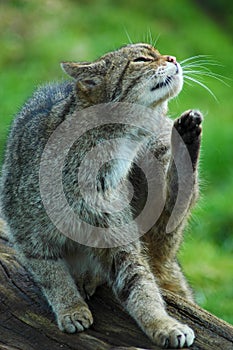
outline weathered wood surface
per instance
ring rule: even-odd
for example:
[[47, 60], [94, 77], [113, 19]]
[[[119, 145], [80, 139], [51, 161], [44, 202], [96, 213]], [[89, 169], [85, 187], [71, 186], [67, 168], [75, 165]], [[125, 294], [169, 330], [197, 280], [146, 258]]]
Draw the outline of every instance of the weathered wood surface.
[[[59, 349], [66, 350], [103, 350], [107, 349], [116, 350], [157, 349], [142, 332], [131, 318], [126, 314], [115, 300], [111, 293], [106, 287], [100, 288], [90, 301], [89, 305], [95, 319], [93, 327], [83, 333], [71, 335], [65, 334], [59, 331], [55, 323], [54, 317], [46, 301], [30, 276], [20, 264], [15, 256], [14, 250], [9, 244], [6, 234], [0, 228], [0, 350], [55, 350]], [[192, 305], [170, 293], [164, 293], [169, 313], [192, 327], [196, 334], [196, 339], [191, 349], [200, 350], [233, 350], [233, 327], [205, 311], [197, 306]]]

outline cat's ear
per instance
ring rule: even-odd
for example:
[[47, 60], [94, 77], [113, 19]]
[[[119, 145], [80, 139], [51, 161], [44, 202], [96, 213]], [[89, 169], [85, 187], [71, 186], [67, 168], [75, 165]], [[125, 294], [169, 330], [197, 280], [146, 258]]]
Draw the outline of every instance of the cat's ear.
[[62, 62], [61, 66], [65, 73], [66, 73], [70, 76], [76, 80], [76, 85], [79, 95], [81, 94], [83, 99], [87, 98], [89, 102], [93, 103], [91, 104], [101, 102], [104, 98], [104, 94], [105, 78], [110, 62], [101, 59], [101, 60], [94, 62], [90, 63], [86, 62], [81, 63], [73, 62]]
[[77, 80], [87, 80], [91, 79], [96, 76], [104, 76], [107, 70], [107, 64], [105, 60], [100, 60], [98, 61], [89, 63], [87, 62], [63, 62], [62, 61], [61, 66], [64, 72], [73, 78]]

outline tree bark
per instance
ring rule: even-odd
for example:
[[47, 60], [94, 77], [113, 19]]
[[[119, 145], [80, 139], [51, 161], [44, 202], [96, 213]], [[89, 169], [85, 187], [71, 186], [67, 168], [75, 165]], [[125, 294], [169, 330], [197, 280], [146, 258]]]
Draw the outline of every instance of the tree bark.
[[[94, 317], [94, 325], [88, 330], [82, 333], [69, 335], [58, 330], [53, 314], [45, 299], [31, 277], [17, 259], [14, 249], [9, 242], [2, 222], [0, 222], [0, 266], [0, 350], [11, 350], [71, 350], [75, 349], [80, 350], [133, 350], [158, 349], [143, 333], [131, 317], [124, 312], [107, 287], [100, 287], [88, 303]], [[233, 327], [197, 306], [189, 303], [183, 299], [165, 291], [164, 296], [170, 314], [193, 328], [197, 337], [191, 349], [196, 350], [233, 350]]]

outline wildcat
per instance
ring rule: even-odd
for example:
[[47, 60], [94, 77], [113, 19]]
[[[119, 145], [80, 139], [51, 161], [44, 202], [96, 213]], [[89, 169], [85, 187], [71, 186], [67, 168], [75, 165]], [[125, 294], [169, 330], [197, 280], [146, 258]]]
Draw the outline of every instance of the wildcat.
[[[190, 211], [198, 196], [198, 161], [201, 137], [202, 114], [194, 110], [185, 111], [177, 120], [169, 122], [166, 116], [168, 101], [181, 91], [183, 83], [182, 69], [175, 57], [161, 54], [151, 45], [138, 43], [125, 46], [115, 51], [106, 54], [94, 62], [62, 62], [62, 68], [73, 80], [61, 83], [46, 85], [38, 89], [23, 107], [14, 121], [8, 140], [2, 173], [1, 188], [1, 209], [3, 217], [8, 223], [14, 244], [23, 263], [31, 272], [44, 293], [56, 316], [58, 327], [63, 331], [70, 333], [82, 331], [91, 326], [93, 322], [92, 315], [84, 298], [91, 296], [99, 284], [106, 283], [111, 287], [117, 299], [153, 342], [163, 347], [181, 348], [192, 344], [194, 340], [194, 331], [168, 315], [159, 289], [168, 289], [193, 302], [192, 293], [176, 260], [176, 255], [182, 239], [182, 233]], [[106, 226], [117, 242], [110, 247], [94, 243], [83, 245], [60, 232], [47, 213], [41, 197], [40, 178], [44, 179], [45, 175], [40, 170], [42, 156], [50, 137], [59, 126], [75, 117], [76, 123], [79, 123], [79, 112], [104, 103], [123, 103], [149, 109], [153, 112], [155, 124], [158, 120], [165, 130], [160, 137], [148, 135], [140, 128], [124, 125], [105, 125], [89, 131], [74, 143], [66, 156], [63, 166], [63, 184], [67, 200], [77, 216], [90, 225], [104, 230]], [[129, 150], [127, 160], [107, 162], [100, 170], [97, 179], [89, 186], [94, 186], [88, 196], [95, 192], [98, 198], [112, 199], [124, 194], [122, 190], [125, 181], [130, 180], [137, 194], [126, 209], [115, 215], [96, 210], [86, 204], [80, 193], [80, 189], [76, 177], [85, 152], [98, 144], [104, 138], [117, 138], [124, 134], [128, 140], [136, 139], [138, 146]], [[147, 149], [155, 155], [161, 167], [163, 179], [161, 191], [164, 203], [159, 217], [144, 235], [139, 235], [128, 243], [120, 244], [122, 238], [129, 235], [123, 223], [132, 221], [144, 205], [146, 194], [146, 189], [141, 172], [135, 165], [136, 159], [144, 156]], [[167, 226], [173, 210], [178, 194], [177, 162], [183, 162], [183, 146], [188, 151], [192, 171], [189, 175], [192, 185], [190, 197], [183, 211], [185, 215], [167, 232]], [[82, 177], [83, 182], [88, 181], [91, 164], [87, 164], [86, 172]], [[117, 150], [117, 156], [124, 158], [124, 153], [128, 151], [125, 146]], [[51, 168], [50, 176], [52, 179], [57, 169]], [[134, 222], [131, 227], [137, 233], [138, 227]], [[102, 158], [103, 154], [98, 153], [96, 157]], [[139, 113], [142, 124], [144, 116]]]

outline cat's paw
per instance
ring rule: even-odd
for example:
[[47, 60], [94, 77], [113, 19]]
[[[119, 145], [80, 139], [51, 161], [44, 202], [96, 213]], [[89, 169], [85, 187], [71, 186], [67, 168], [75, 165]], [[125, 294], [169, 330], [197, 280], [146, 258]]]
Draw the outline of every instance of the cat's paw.
[[154, 342], [159, 346], [166, 348], [171, 348], [178, 349], [191, 346], [193, 344], [195, 336], [193, 330], [189, 327], [179, 322], [172, 318], [168, 317], [166, 318], [155, 322], [155, 324], [150, 326], [150, 331], [148, 332], [149, 329], [146, 330], [148, 335], [152, 340]]
[[78, 304], [70, 309], [66, 309], [65, 311], [59, 313], [58, 317], [57, 315], [59, 329], [63, 331], [63, 332], [72, 333], [79, 332], [83, 331], [91, 326], [93, 322], [93, 318], [88, 306], [83, 303], [79, 304]]
[[195, 110], [191, 110], [184, 112], [179, 118], [174, 121], [174, 126], [177, 131], [187, 145], [191, 144], [199, 138], [202, 131], [202, 129], [201, 124], [203, 120], [203, 116], [202, 115], [199, 111]]

